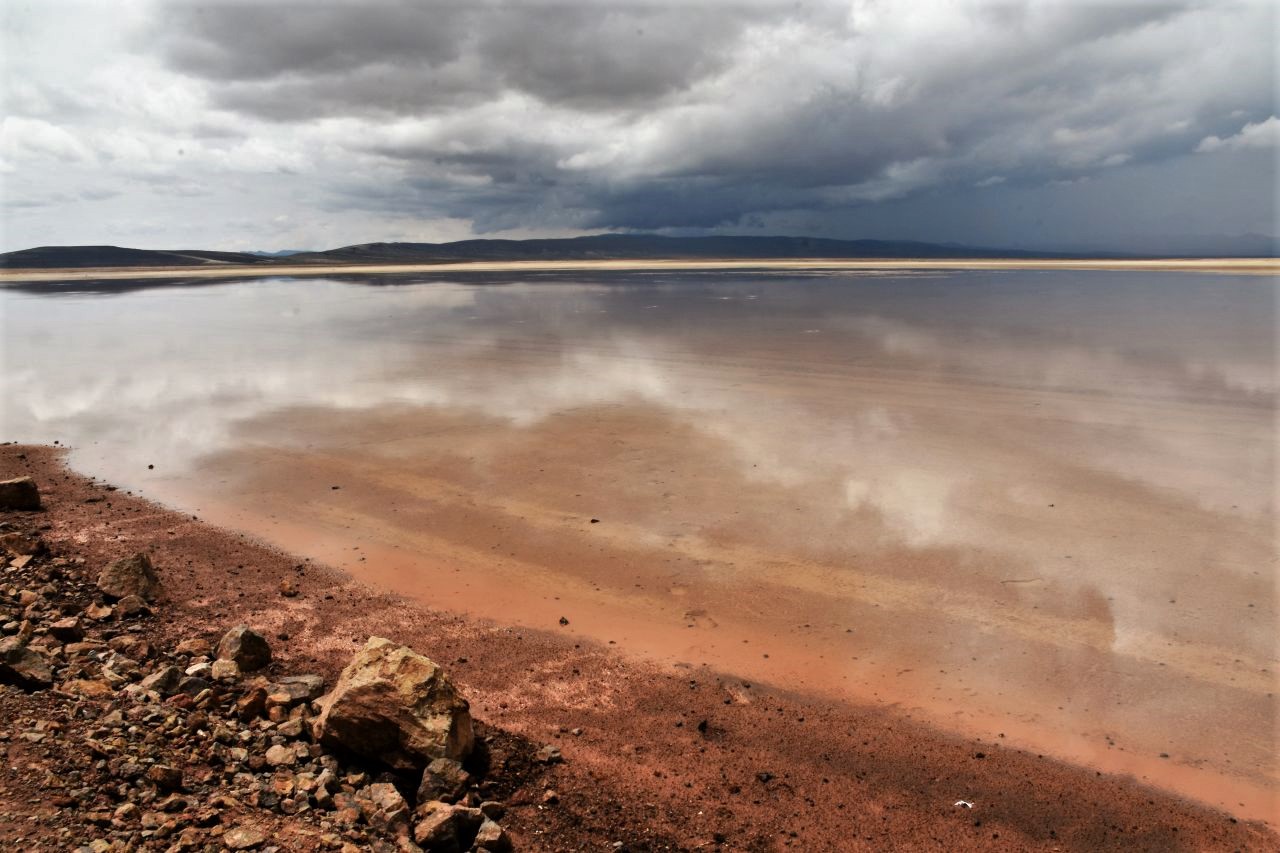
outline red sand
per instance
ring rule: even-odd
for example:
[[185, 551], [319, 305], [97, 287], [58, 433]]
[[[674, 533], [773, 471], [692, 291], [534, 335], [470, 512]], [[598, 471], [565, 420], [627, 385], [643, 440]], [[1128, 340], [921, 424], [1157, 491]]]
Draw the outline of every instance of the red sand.
[[[625, 657], [608, 645], [573, 641], [572, 628], [516, 629], [436, 610], [360, 586], [349, 577], [73, 475], [50, 447], [0, 447], [0, 478], [30, 474], [40, 483], [47, 508], [45, 537], [55, 549], [97, 565], [139, 549], [151, 553], [167, 587], [170, 637], [216, 633], [241, 620], [289, 638], [276, 646], [286, 663], [333, 674], [370, 633], [405, 642], [446, 665], [469, 697], [479, 720], [561, 747], [567, 761], [549, 772], [561, 804], [547, 808], [516, 798], [508, 822], [520, 850], [601, 849], [618, 840], [635, 849], [853, 850], [890, 848], [1131, 850], [1280, 849], [1280, 838], [1263, 823], [1243, 821], [1118, 776], [1069, 765], [990, 742], [959, 740], [885, 708], [858, 707], [814, 699], [699, 668], [679, 676]], [[284, 577], [297, 578], [303, 594], [292, 600], [277, 595]], [[582, 727], [581, 737], [561, 731]], [[952, 805], [963, 798], [973, 810]]]

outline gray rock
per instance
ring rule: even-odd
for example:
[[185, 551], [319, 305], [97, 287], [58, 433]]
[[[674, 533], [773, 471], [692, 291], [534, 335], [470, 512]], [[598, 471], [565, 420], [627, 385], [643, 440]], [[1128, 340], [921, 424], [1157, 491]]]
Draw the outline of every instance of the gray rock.
[[210, 670], [210, 674], [213, 679], [217, 681], [234, 681], [240, 677], [240, 670], [238, 665], [235, 661], [218, 659], [211, 664]]
[[20, 477], [12, 479], [0, 481], [0, 510], [38, 510], [42, 507], [38, 489], [31, 477]]
[[211, 684], [207, 679], [197, 676], [190, 676], [182, 678], [178, 685], [177, 690], [194, 698], [203, 691], [209, 688]]
[[322, 676], [311, 674], [286, 677], [268, 686], [268, 704], [291, 706], [304, 702], [309, 702], [318, 699], [324, 692], [324, 680]]
[[97, 587], [104, 595], [117, 600], [135, 596], [148, 601], [153, 600], [160, 590], [160, 582], [148, 557], [140, 552], [116, 561], [106, 567], [100, 574], [97, 580]]
[[403, 828], [407, 828], [409, 817], [409, 806], [392, 783], [375, 783], [360, 789], [356, 795], [356, 802], [366, 822], [377, 831], [396, 832]]
[[462, 797], [470, 780], [470, 776], [457, 761], [446, 758], [439, 758], [432, 761], [423, 772], [417, 795], [417, 802], [436, 800], [454, 802]]
[[511, 849], [511, 841], [501, 826], [492, 820], [485, 819], [481, 825], [474, 839], [473, 844], [475, 848], [490, 851], [494, 853], [505, 853]]
[[249, 672], [266, 666], [272, 659], [271, 649], [266, 638], [246, 625], [241, 625], [233, 628], [225, 634], [218, 644], [217, 658], [235, 661], [242, 672]]
[[208, 661], [203, 661], [191, 665], [185, 669], [185, 675], [207, 679], [212, 678], [212, 666]]
[[146, 690], [152, 690], [164, 696], [170, 695], [176, 692], [184, 676], [182, 670], [174, 666], [167, 666], [146, 677], [141, 681], [140, 686]]

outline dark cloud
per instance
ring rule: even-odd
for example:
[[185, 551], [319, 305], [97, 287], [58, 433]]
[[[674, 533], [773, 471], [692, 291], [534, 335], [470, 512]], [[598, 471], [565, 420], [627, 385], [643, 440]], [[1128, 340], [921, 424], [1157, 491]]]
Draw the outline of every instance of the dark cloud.
[[723, 67], [737, 37], [751, 22], [766, 18], [766, 7], [588, 3], [427, 3], [379, 2], [317, 7], [254, 3], [180, 7], [159, 18], [154, 32], [171, 67], [222, 84], [213, 94], [218, 104], [264, 118], [291, 121], [319, 116], [389, 114], [407, 115], [443, 105], [459, 105], [506, 92], [523, 92], [546, 103], [568, 104], [585, 109], [616, 109], [666, 96]]
[[[558, 224], [601, 228], [718, 227], [771, 211], [861, 206], [942, 186], [1057, 182], [1184, 153], [1211, 132], [1227, 132], [1235, 110], [1263, 119], [1270, 106], [1269, 61], [1238, 62], [1235, 74], [1206, 56], [1215, 28], [1246, 36], [1208, 8], [1190, 4], [939, 5], [930, 17], [888, 4], [587, 4], [489, 3], [458, 5], [382, 3], [319, 7], [229, 5], [190, 7], [162, 20], [164, 53], [172, 67], [208, 80], [217, 106], [286, 123], [380, 115], [397, 125], [351, 144], [399, 165], [405, 183], [352, 194], [368, 203], [384, 192], [380, 207], [474, 219], [478, 228], [505, 227], [534, 215]], [[1270, 19], [1247, 6], [1238, 14]]]
[[274, 79], [286, 75], [324, 76], [349, 73], [371, 64], [438, 66], [457, 57], [468, 15], [465, 6], [436, 6], [409, 3], [305, 4], [237, 2], [159, 7], [156, 23], [168, 60], [175, 68], [207, 78], [233, 82]]
[[[1132, 232], [1108, 197], [1162, 177], [1174, 190], [1152, 190], [1181, 213], [1180, 233], [1220, 227], [1223, 217], [1256, 226], [1270, 203], [1275, 160], [1248, 153], [1270, 141], [1275, 102], [1274, 6], [1211, 2], [956, 2], [952, 0], [694, 3], [627, 0], [552, 2], [174, 2], [123, 0], [136, 24], [131, 55], [106, 88], [59, 72], [72, 54], [62, 18], [31, 11], [16, 18], [31, 57], [5, 90], [6, 132], [0, 165], [41, 159], [75, 165], [127, 196], [126, 181], [153, 193], [209, 189], [229, 208], [238, 194], [275, 210], [302, 203], [322, 206], [334, 220], [360, 210], [371, 238], [383, 221], [410, 233], [414, 222], [446, 220], [476, 232], [529, 229], [783, 230], [838, 236], [941, 238], [961, 221], [984, 224], [980, 243], [1041, 239], [1014, 206], [1001, 206], [1001, 216], [974, 214], [1002, 198], [1049, 205], [1065, 194], [1097, 200], [1098, 210], [1072, 202], [1073, 220], [1049, 216], [1067, 243], [1106, 220]], [[1211, 172], [1222, 187], [1244, 187], [1249, 199], [1231, 199], [1194, 175]], [[38, 173], [13, 167], [24, 190], [41, 184]], [[100, 35], [86, 22], [76, 43]], [[49, 172], [45, 182], [60, 186], [72, 178]]]

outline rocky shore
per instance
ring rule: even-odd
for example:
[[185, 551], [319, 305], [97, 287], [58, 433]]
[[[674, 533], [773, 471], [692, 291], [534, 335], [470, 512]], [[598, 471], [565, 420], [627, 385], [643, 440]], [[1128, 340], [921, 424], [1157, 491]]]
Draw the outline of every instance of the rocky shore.
[[[53, 843], [92, 853], [140, 849], [189, 850], [322, 849], [504, 853], [512, 843], [499, 822], [507, 808], [496, 796], [523, 774], [508, 765], [519, 754], [490, 734], [475, 739], [468, 705], [440, 667], [422, 655], [382, 638], [371, 638], [326, 693], [326, 678], [314, 673], [284, 675], [273, 665], [272, 641], [245, 624], [230, 628], [216, 642], [197, 634], [168, 647], [156, 641], [148, 623], [163, 618], [163, 585], [147, 554], [139, 552], [106, 565], [91, 584], [83, 559], [52, 554], [35, 529], [0, 532], [0, 544], [8, 559], [0, 623], [0, 708], [8, 725], [0, 740], [9, 744], [10, 774], [19, 773], [32, 805], [52, 805], [58, 811], [32, 817], [5, 840], [14, 845]], [[29, 477], [0, 482], [0, 509], [39, 512], [38, 487]], [[550, 746], [537, 757], [544, 765], [559, 758]], [[40, 766], [43, 779], [25, 775]], [[14, 763], [15, 751], [29, 761]]]
[[950, 849], [1278, 849], [1274, 831], [1142, 786], [988, 742], [958, 741], [880, 709], [831, 708], [703, 670], [665, 672], [559, 636], [554, 625], [541, 636], [434, 612], [359, 587], [348, 579], [68, 472], [53, 448], [0, 446], [0, 517], [0, 745], [8, 757], [0, 785], [0, 847], [32, 850], [489, 850], [840, 850], [938, 847]]

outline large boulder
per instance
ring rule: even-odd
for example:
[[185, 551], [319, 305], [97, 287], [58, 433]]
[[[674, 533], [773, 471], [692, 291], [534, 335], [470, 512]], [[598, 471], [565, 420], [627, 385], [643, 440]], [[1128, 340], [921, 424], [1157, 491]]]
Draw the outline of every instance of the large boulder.
[[97, 580], [97, 587], [104, 595], [117, 600], [135, 596], [147, 601], [153, 600], [160, 590], [160, 582], [148, 557], [141, 552], [116, 561], [107, 566], [100, 574]]
[[30, 648], [18, 637], [7, 637], [0, 641], [0, 683], [8, 683], [27, 688], [40, 688], [49, 687], [54, 680], [50, 662], [42, 653]]
[[41, 509], [41, 503], [38, 488], [30, 476], [17, 478], [0, 481], [0, 510], [37, 510]]
[[408, 648], [374, 636], [345, 668], [333, 690], [319, 700], [320, 714], [314, 725], [314, 735], [322, 743], [377, 760], [399, 770], [419, 770], [438, 757], [463, 761], [472, 750], [473, 736], [469, 707], [438, 664]]
[[225, 634], [219, 643], [217, 650], [217, 659], [234, 661], [242, 672], [249, 672], [266, 666], [272, 659], [271, 649], [266, 638], [246, 625], [241, 625], [233, 628]]

